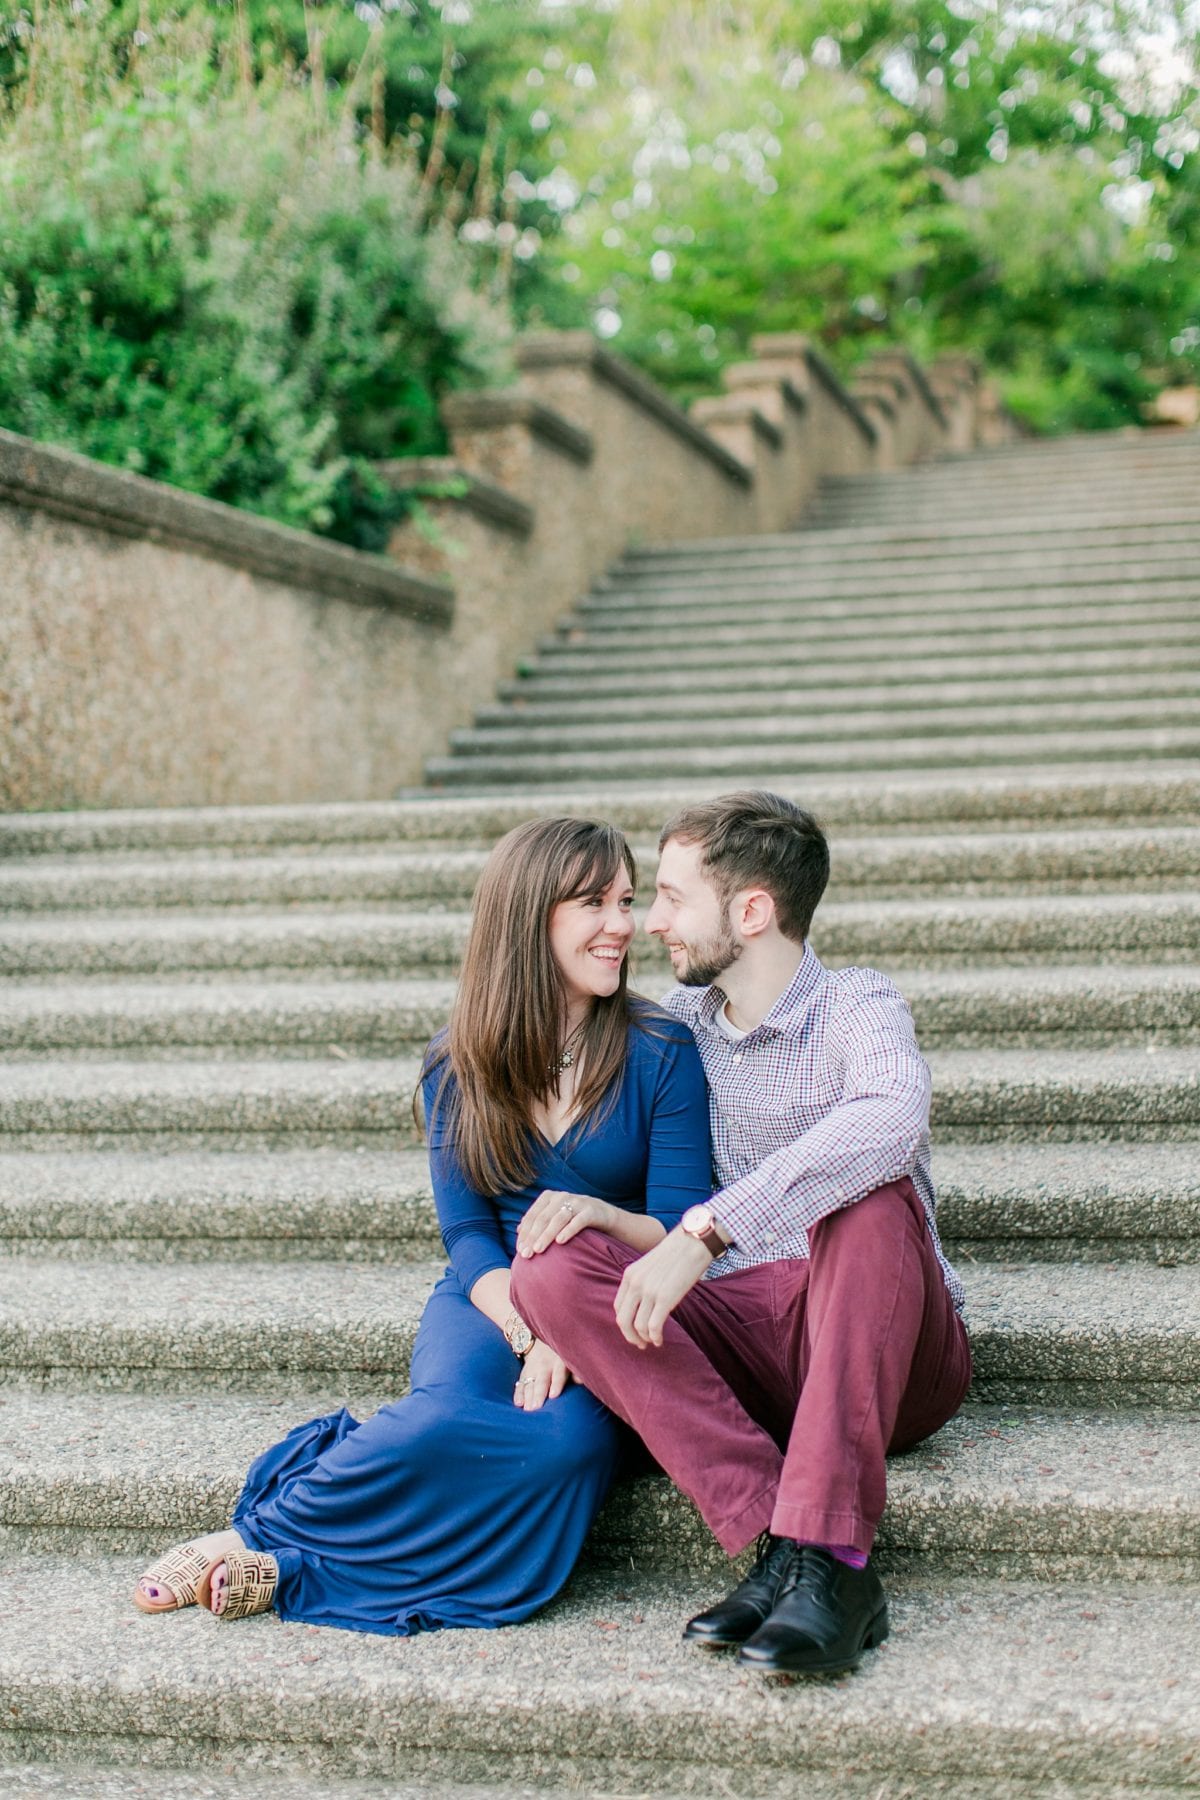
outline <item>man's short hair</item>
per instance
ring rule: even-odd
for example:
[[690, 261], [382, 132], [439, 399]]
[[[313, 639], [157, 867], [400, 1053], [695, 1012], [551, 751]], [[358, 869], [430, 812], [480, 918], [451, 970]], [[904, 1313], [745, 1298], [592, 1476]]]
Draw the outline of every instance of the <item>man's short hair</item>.
[[830, 865], [828, 841], [813, 815], [793, 802], [768, 791], [748, 789], [680, 810], [664, 826], [659, 837], [659, 851], [672, 839], [702, 847], [702, 866], [725, 907], [735, 893], [748, 887], [760, 887], [772, 895], [781, 933], [799, 943], [807, 938], [814, 913], [827, 885]]

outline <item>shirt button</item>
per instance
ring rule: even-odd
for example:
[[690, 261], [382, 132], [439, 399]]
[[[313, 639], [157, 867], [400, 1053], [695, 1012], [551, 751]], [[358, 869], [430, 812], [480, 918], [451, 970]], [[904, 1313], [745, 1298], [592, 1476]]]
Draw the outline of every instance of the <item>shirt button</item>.
[[740, 1063], [743, 1059], [743, 1051], [738, 1051], [733, 1054], [732, 1060], [735, 1064]]

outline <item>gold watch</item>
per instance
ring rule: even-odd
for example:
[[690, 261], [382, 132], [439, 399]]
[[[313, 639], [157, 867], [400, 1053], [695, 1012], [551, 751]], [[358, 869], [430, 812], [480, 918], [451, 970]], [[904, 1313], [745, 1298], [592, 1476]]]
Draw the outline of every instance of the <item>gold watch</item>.
[[711, 1207], [701, 1203], [689, 1207], [682, 1216], [680, 1223], [682, 1231], [702, 1243], [714, 1259], [723, 1254], [728, 1246], [718, 1227], [715, 1215]]
[[502, 1329], [507, 1342], [514, 1353], [523, 1358], [530, 1350], [535, 1342], [534, 1335], [527, 1324], [515, 1310], [509, 1316]]

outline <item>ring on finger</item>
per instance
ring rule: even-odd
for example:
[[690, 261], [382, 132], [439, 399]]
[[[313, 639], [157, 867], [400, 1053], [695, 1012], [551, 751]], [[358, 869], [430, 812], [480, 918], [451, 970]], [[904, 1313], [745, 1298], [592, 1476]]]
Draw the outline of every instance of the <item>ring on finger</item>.
[[559, 1210], [566, 1213], [570, 1216], [574, 1216], [575, 1208], [573, 1203], [568, 1200], [564, 1200], [561, 1205]]

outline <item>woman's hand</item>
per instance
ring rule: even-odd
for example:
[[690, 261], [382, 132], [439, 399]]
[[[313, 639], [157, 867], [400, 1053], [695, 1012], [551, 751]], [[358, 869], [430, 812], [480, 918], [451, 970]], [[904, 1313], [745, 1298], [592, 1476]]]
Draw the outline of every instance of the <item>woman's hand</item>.
[[514, 1390], [514, 1403], [523, 1410], [532, 1411], [540, 1409], [548, 1399], [558, 1397], [571, 1378], [571, 1373], [562, 1359], [544, 1342], [537, 1339], [524, 1358], [522, 1373]]
[[556, 1190], [544, 1190], [524, 1215], [517, 1232], [517, 1255], [526, 1258], [542, 1253], [554, 1243], [566, 1243], [585, 1227], [591, 1226], [611, 1232], [612, 1216], [617, 1209], [597, 1197], [574, 1194]]

